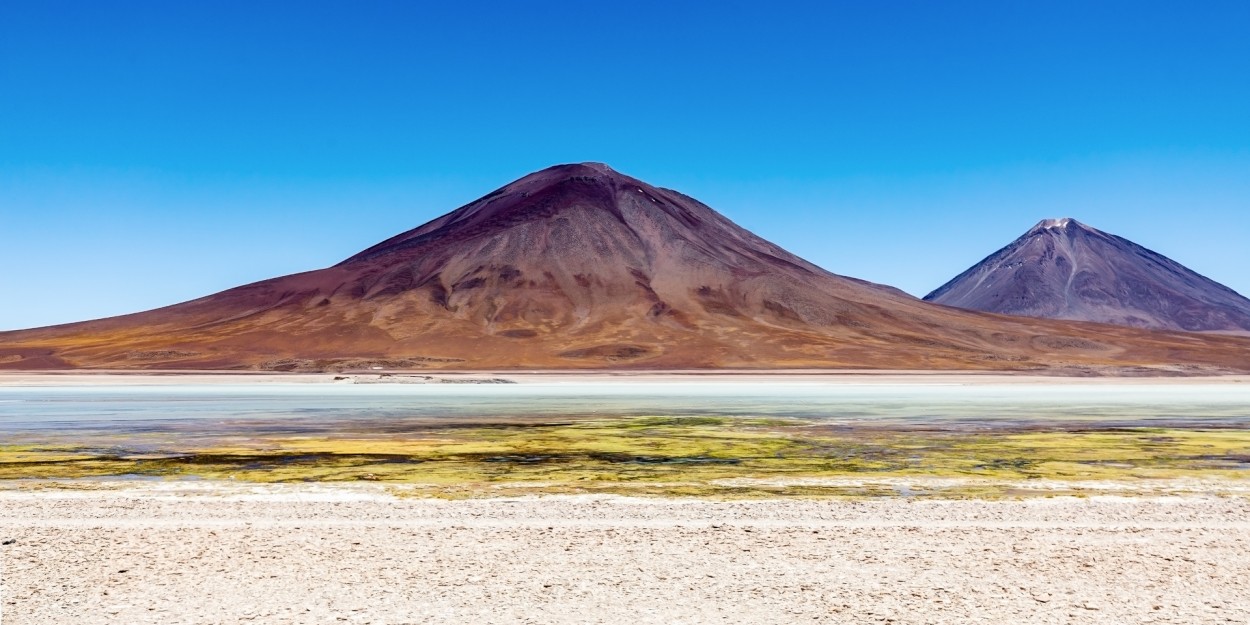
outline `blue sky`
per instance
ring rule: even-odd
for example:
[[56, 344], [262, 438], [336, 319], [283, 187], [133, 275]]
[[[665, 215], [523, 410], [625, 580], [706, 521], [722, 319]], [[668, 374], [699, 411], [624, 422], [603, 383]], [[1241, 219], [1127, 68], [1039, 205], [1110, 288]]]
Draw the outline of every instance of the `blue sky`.
[[0, 330], [126, 313], [173, 303], [255, 280], [332, 264], [367, 246], [453, 209], [527, 172], [560, 162], [603, 161], [625, 173], [693, 195], [763, 236], [834, 272], [890, 284], [922, 296], [1045, 218], [1069, 216], [1151, 247], [1243, 293], [1250, 288], [1250, 2], [890, 2], [709, 3], [135, 2], [7, 1], [0, 4], [0, 317]]

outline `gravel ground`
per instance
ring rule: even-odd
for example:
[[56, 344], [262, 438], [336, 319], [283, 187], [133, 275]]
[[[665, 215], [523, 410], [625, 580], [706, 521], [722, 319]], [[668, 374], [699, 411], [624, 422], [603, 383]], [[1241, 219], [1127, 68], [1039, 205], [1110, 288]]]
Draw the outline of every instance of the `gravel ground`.
[[13, 542], [3, 546], [3, 625], [62, 623], [758, 623], [1250, 623], [1250, 499], [1243, 497], [1040, 498], [1017, 501], [920, 501], [901, 498], [861, 502], [798, 500], [731, 502], [601, 497], [561, 497], [452, 501], [392, 497], [379, 485], [241, 487], [217, 484], [150, 484], [89, 490], [0, 490], [0, 540]]

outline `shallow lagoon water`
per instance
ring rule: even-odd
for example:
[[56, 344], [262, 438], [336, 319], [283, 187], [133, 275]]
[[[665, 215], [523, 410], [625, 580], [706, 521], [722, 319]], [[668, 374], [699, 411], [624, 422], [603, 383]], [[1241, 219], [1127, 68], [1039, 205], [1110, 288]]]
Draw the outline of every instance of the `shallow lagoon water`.
[[1126, 427], [1250, 427], [1250, 385], [1218, 384], [1153, 385], [1133, 384], [1065, 385], [1061, 383], [1020, 385], [795, 383], [759, 382], [627, 382], [593, 383], [564, 382], [552, 384], [324, 384], [0, 387], [0, 434], [47, 432], [73, 433], [208, 429], [217, 433], [366, 431], [375, 428], [393, 431], [407, 423], [427, 427], [445, 424], [651, 415], [688, 416], [790, 417], [848, 426], [962, 428], [1026, 428], [1081, 424]]
[[[424, 483], [436, 493], [491, 493], [502, 484], [542, 492], [607, 492], [734, 495], [762, 492], [757, 486], [726, 485], [737, 479], [913, 478], [917, 476], [1007, 480], [1206, 479], [1244, 479], [1250, 466], [1250, 384], [1000, 384], [711, 381], [650, 382], [638, 381], [562, 383], [483, 384], [247, 384], [0, 387], [0, 477], [38, 479], [118, 477], [238, 479], [256, 481], [336, 481], [360, 479]], [[816, 492], [806, 486], [783, 486], [798, 494]]]

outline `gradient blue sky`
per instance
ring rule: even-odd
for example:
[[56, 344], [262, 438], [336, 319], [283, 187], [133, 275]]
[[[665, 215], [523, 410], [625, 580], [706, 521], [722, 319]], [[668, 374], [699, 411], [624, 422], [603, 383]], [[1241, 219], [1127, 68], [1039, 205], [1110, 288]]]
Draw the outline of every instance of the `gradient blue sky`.
[[603, 161], [628, 174], [693, 195], [758, 233], [832, 271], [886, 283], [922, 296], [1045, 218], [1071, 216], [1159, 251], [1247, 295], [1250, 287], [1250, 2], [890, 2], [741, 3], [315, 2], [73, 2], [6, 0], [0, 4], [0, 330], [106, 316], [166, 305], [255, 280], [330, 265], [384, 238], [427, 221], [530, 171], [560, 162]]

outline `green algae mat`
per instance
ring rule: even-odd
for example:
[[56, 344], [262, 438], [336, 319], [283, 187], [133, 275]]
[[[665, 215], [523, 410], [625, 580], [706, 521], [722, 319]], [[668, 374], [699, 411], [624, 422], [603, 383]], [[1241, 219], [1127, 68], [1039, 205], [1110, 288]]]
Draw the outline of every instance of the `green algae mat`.
[[[37, 481], [110, 478], [211, 479], [262, 482], [388, 482], [405, 485], [404, 492], [450, 497], [537, 493], [605, 493], [739, 497], [790, 495], [819, 496], [927, 495], [988, 497], [1078, 491], [1099, 492], [1104, 484], [1168, 485], [1181, 481], [1250, 485], [1250, 429], [1105, 427], [1074, 423], [1048, 428], [957, 429], [875, 425], [835, 426], [811, 420], [780, 418], [638, 416], [501, 423], [460, 423], [428, 425], [399, 432], [356, 432], [334, 436], [278, 433], [236, 437], [172, 437], [167, 433], [129, 433], [122, 438], [93, 437], [91, 446], [70, 444], [47, 437], [11, 440], [0, 446], [0, 479]], [[1030, 491], [1029, 484], [1052, 485]]]

